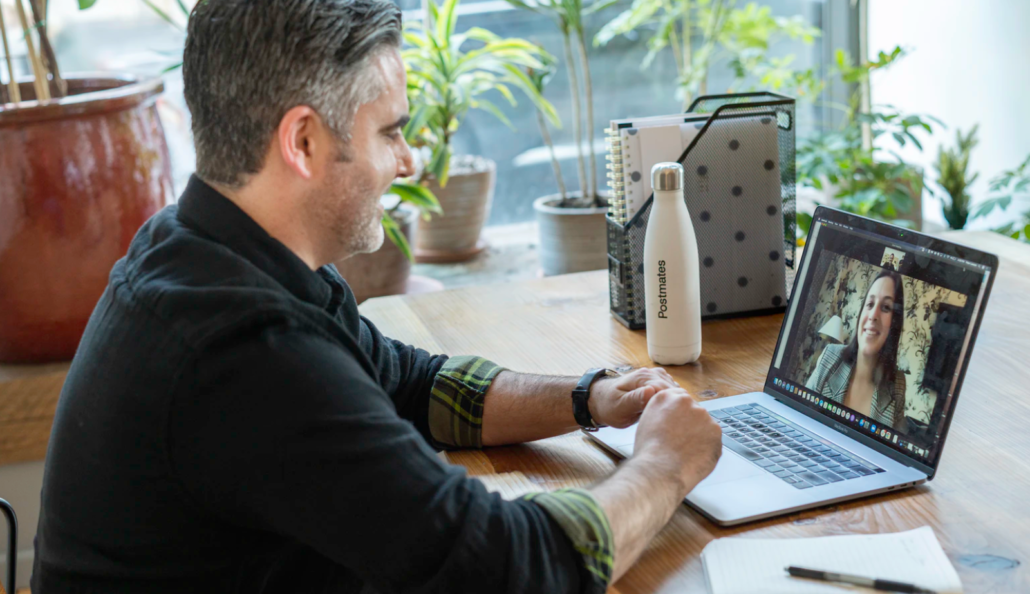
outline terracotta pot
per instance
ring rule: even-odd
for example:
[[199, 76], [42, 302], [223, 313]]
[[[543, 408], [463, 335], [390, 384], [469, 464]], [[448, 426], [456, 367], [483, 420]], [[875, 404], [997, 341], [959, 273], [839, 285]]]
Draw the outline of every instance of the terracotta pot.
[[[68, 78], [69, 96], [40, 105], [35, 102], [0, 106], [0, 333], [0, 362], [38, 362], [71, 359], [91, 313], [106, 285], [112, 265], [127, 252], [128, 245], [141, 225], [171, 200], [173, 192], [167, 146], [154, 102], [164, 88], [160, 80], [141, 81], [131, 78], [73, 78]], [[27, 101], [35, 98], [31, 83], [21, 83], [21, 95]]]
[[[387, 237], [379, 250], [373, 253], [356, 255], [335, 263], [338, 270], [353, 291], [358, 304], [372, 297], [401, 294], [406, 292], [411, 269], [411, 263], [397, 246]], [[398, 226], [411, 245], [418, 213], [416, 209], [403, 206], [398, 211], [402, 216]]]
[[454, 159], [447, 185], [441, 188], [435, 180], [429, 180], [428, 187], [440, 202], [443, 214], [433, 216], [430, 221], [419, 219], [416, 237], [415, 256], [417, 262], [426, 263], [460, 262], [470, 260], [486, 248], [485, 243], [480, 241], [480, 234], [488, 216], [493, 197], [496, 178], [496, 165], [494, 161], [481, 157], [463, 156]]
[[[605, 216], [608, 211], [607, 201], [603, 207], [559, 207], [560, 195], [556, 194], [536, 199], [533, 204], [538, 224], [540, 262], [545, 276], [549, 276], [607, 268], [607, 236]], [[578, 198], [580, 193], [572, 193], [570, 197]]]

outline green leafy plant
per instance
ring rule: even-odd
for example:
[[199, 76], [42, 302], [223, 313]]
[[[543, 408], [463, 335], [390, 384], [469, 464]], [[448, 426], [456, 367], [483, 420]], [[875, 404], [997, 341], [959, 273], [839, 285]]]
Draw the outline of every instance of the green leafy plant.
[[[798, 184], [824, 191], [833, 188], [834, 205], [844, 210], [908, 226], [913, 223], [898, 218], [910, 212], [923, 188], [922, 171], [907, 163], [898, 153], [877, 148], [875, 140], [883, 136], [891, 137], [901, 147], [911, 145], [921, 152], [923, 147], [919, 135], [933, 134], [933, 123], [943, 127], [943, 123], [931, 116], [902, 113], [888, 104], [863, 110], [862, 94], [866, 91], [871, 73], [890, 66], [906, 54], [902, 48], [896, 47], [890, 52], [880, 52], [875, 60], [861, 63], [854, 61], [845, 51], [837, 50], [832, 76], [839, 76], [843, 82], [857, 86], [846, 104], [824, 103], [844, 113], [840, 129], [819, 132], [799, 143], [797, 154]], [[806, 235], [811, 218], [808, 213], [798, 213], [798, 228]]]
[[[562, 35], [565, 63], [569, 72], [568, 76], [572, 101], [573, 120], [572, 131], [577, 153], [577, 171], [583, 201], [595, 207], [604, 205], [597, 188], [596, 155], [594, 147], [594, 111], [592, 81], [587, 53], [584, 17], [613, 4], [617, 0], [599, 0], [590, 6], [584, 7], [582, 0], [506, 0], [511, 6], [546, 16], [554, 21]], [[584, 156], [582, 126], [585, 122], [587, 150]], [[579, 78], [581, 73], [583, 78], [583, 92], [581, 96]]]
[[607, 44], [615, 37], [640, 29], [651, 30], [647, 53], [643, 64], [646, 68], [657, 55], [667, 48], [672, 52], [678, 75], [678, 92], [685, 110], [696, 95], [706, 95], [711, 64], [725, 59], [735, 77], [729, 91], [736, 91], [749, 76], [756, 78], [760, 86], [766, 89], [813, 97], [822, 89], [822, 83], [812, 69], [798, 70], [791, 67], [795, 56], [772, 57], [769, 52], [771, 46], [777, 39], [794, 39], [810, 45], [822, 32], [800, 16], [774, 17], [769, 7], [750, 2], [738, 9], [736, 0], [634, 0], [632, 5], [609, 22], [595, 35], [594, 43], [599, 46]]
[[956, 143], [954, 148], [939, 147], [935, 168], [938, 174], [937, 183], [944, 192], [940, 197], [944, 216], [952, 229], [963, 229], [969, 217], [971, 199], [967, 191], [969, 186], [979, 177], [979, 173], [969, 174], [969, 161], [971, 152], [979, 142], [977, 138], [978, 125], [974, 125], [964, 136], [961, 130], [956, 130]]
[[[407, 69], [409, 99], [413, 107], [413, 120], [418, 121], [413, 140], [414, 146], [431, 148], [431, 155], [419, 179], [432, 174], [442, 187], [446, 185], [452, 156], [451, 139], [471, 109], [481, 109], [493, 115], [511, 128], [511, 123], [497, 105], [481, 95], [493, 90], [514, 106], [516, 102], [512, 88], [522, 91], [553, 123], [560, 123], [552, 105], [542, 97], [523, 68], [543, 68], [544, 53], [538, 46], [519, 38], [502, 38], [482, 28], [472, 28], [463, 33], [455, 34], [458, 0], [445, 0], [442, 6], [428, 0], [428, 22], [410, 22], [405, 25], [404, 39], [408, 46], [402, 53]], [[473, 49], [463, 50], [467, 43], [481, 44]]]
[[[1016, 169], [1004, 171], [989, 181], [989, 190], [994, 196], [980, 203], [971, 216], [975, 218], [983, 217], [991, 213], [996, 208], [1004, 212], [1010, 206], [1014, 195], [1030, 192], [1030, 154]], [[1030, 210], [1023, 212], [1020, 222], [1012, 222], [992, 230], [1025, 242], [1030, 242]]]

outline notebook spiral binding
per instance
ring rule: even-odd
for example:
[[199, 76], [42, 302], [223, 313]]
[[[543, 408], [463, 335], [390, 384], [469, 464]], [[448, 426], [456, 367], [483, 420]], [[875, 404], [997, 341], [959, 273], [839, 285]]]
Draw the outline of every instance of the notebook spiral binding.
[[623, 163], [622, 142], [617, 130], [606, 129], [606, 144], [608, 149], [606, 169], [612, 196], [609, 209], [609, 214], [618, 220], [624, 220], [626, 212], [625, 187], [623, 180]]
[[[617, 129], [611, 128], [605, 129], [608, 152], [606, 156], [608, 163], [606, 164], [608, 183], [612, 197], [609, 210], [609, 217], [615, 221], [624, 222], [627, 217], [627, 204], [625, 196], [623, 149], [621, 137]], [[622, 287], [619, 291], [613, 283], [610, 287], [610, 305], [613, 310], [620, 309], [631, 299], [633, 294], [631, 285]], [[627, 238], [624, 245], [617, 250], [624, 253], [629, 247]], [[612, 238], [609, 234], [609, 259], [611, 259], [612, 244]]]

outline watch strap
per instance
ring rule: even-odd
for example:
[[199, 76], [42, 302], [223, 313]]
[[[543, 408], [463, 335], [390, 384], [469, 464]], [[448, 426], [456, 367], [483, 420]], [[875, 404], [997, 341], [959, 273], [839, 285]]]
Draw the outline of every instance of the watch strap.
[[590, 394], [590, 386], [600, 377], [608, 374], [608, 370], [604, 368], [591, 368], [580, 379], [572, 393], [573, 411], [575, 419], [582, 428], [587, 431], [595, 431], [602, 426], [596, 423], [593, 419], [589, 409], [588, 402]]

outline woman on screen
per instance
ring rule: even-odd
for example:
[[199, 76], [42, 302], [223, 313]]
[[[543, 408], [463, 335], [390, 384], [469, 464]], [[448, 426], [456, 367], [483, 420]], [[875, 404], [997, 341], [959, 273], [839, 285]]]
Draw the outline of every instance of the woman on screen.
[[884, 425], [903, 431], [906, 385], [905, 375], [897, 370], [898, 346], [903, 326], [904, 293], [900, 274], [884, 270], [876, 277], [871, 285], [860, 310], [856, 330], [850, 342], [845, 345], [827, 345], [820, 356], [815, 371], [805, 385], [808, 389], [821, 393], [823, 397], [867, 416]]

